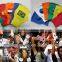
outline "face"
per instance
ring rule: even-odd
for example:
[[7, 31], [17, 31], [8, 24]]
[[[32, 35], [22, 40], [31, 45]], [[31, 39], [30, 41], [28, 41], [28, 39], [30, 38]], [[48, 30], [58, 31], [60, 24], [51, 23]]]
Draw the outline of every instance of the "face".
[[10, 53], [12, 58], [14, 58], [14, 57], [17, 53], [18, 52], [18, 48], [13, 47], [9, 47], [11, 48], [8, 48], [9, 53]]
[[22, 37], [23, 36], [25, 35], [25, 31], [23, 29], [21, 32]]
[[47, 38], [48, 34], [48, 32], [45, 32], [45, 38]]
[[48, 35], [48, 42], [51, 44], [53, 42], [53, 38], [52, 33]]
[[20, 42], [20, 36], [19, 35], [15, 35], [15, 39], [17, 44], [21, 43]]
[[60, 48], [59, 52], [62, 57], [62, 48]]
[[10, 43], [14, 41], [13, 37], [8, 37], [10, 38], [7, 38]]
[[60, 48], [58, 52], [59, 54], [60, 59], [62, 60], [62, 48]]

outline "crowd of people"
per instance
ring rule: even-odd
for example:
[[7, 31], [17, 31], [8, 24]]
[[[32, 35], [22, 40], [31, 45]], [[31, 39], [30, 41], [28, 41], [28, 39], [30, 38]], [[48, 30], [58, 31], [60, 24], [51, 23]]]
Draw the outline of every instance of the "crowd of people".
[[62, 62], [62, 33], [61, 35], [62, 32], [60, 31], [45, 30], [14, 30], [16, 31], [10, 30], [5, 30], [7, 31], [0, 30], [0, 62]]

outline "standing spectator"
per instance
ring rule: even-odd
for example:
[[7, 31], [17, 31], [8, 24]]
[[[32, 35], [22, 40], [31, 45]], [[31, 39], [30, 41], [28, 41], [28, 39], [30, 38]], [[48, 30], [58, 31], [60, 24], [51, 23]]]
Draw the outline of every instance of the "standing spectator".
[[48, 44], [46, 48], [45, 49], [44, 53], [47, 59], [46, 62], [53, 62], [52, 57], [52, 52], [51, 54], [52, 50], [52, 45], [53, 47], [52, 43], [54, 42], [53, 37], [53, 36], [52, 32], [50, 32], [47, 37]]
[[32, 37], [32, 47], [31, 51], [32, 57], [31, 56], [32, 62], [44, 62], [44, 54], [41, 50], [41, 47], [37, 46], [37, 48], [35, 42], [36, 38], [37, 37]]

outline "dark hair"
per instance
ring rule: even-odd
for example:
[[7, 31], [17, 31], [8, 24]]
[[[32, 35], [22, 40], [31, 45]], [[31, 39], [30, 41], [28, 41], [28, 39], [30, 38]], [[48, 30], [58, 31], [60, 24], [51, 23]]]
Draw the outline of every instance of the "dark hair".
[[58, 54], [61, 60], [62, 60], [61, 57], [60, 52], [60, 48], [61, 50], [62, 46], [58, 47], [57, 51], [58, 49]]
[[58, 47], [57, 51], [58, 49], [58, 54], [61, 47], [62, 49], [62, 46], [61, 46], [59, 47]]

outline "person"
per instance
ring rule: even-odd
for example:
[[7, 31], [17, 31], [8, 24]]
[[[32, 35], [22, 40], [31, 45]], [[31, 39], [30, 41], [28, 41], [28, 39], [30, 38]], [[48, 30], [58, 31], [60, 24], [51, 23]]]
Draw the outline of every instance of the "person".
[[33, 62], [44, 62], [44, 54], [42, 50], [41, 52], [41, 47], [39, 46], [36, 47], [35, 41], [36, 39], [36, 37], [32, 37], [32, 42], [31, 55], [32, 57], [31, 58]]
[[59, 54], [58, 62], [62, 62], [62, 46], [59, 46], [58, 49], [58, 56]]
[[31, 61], [34, 62], [35, 62], [36, 59], [35, 58], [36, 52], [37, 54], [36, 47], [35, 41], [36, 37], [32, 36], [31, 43], [32, 43], [31, 47], [32, 45], [31, 50]]
[[28, 55], [26, 50], [24, 49], [22, 49], [22, 54], [23, 62], [27, 62], [27, 55]]
[[19, 62], [18, 58], [19, 60], [18, 55], [18, 50], [19, 50], [17, 45], [13, 46], [12, 46], [8, 48], [7, 47], [8, 52], [7, 57], [8, 57], [8, 61], [11, 62]]
[[18, 34], [16, 35], [15, 36], [15, 44], [22, 44], [21, 40], [20, 39], [20, 35]]
[[3, 39], [3, 34], [4, 34], [3, 30], [0, 30], [0, 47], [2, 47], [2, 49], [0, 49], [0, 59], [1, 57], [3, 62], [3, 59], [4, 55], [3, 51], [7, 49], [5, 48], [4, 50], [5, 45], [9, 44], [8, 43], [8, 39], [4, 38]]
[[8, 36], [7, 40], [8, 38], [8, 44], [14, 44], [14, 37], [10, 36]]
[[60, 58], [60, 60], [58, 61], [62, 62], [62, 38], [61, 41], [60, 40], [58, 50], [58, 54]]
[[14, 44], [14, 34], [13, 30], [10, 30], [10, 32], [7, 39], [8, 39], [8, 44]]
[[3, 51], [4, 50], [0, 49], [0, 62], [4, 62], [2, 61], [3, 59]]
[[[45, 55], [47, 59], [46, 62], [53, 62], [52, 55], [53, 52], [52, 51], [53, 45], [55, 41], [54, 36], [53, 38], [53, 34], [54, 33], [50, 32], [47, 37], [48, 44], [45, 49], [44, 52]], [[55, 47], [56, 48], [57, 48], [56, 44]], [[55, 52], [56, 52], [56, 51], [55, 50]]]
[[44, 43], [45, 39], [45, 33], [44, 32], [40, 32], [38, 36], [37, 34], [37, 38], [39, 45], [42, 45]]
[[4, 38], [3, 37], [3, 33], [4, 35], [3, 30], [0, 30], [1, 31], [0, 34], [0, 46], [5, 46], [3, 45], [8, 44], [8, 39]]
[[20, 34], [20, 41], [21, 41], [23, 45], [27, 46], [27, 44], [28, 44], [30, 39], [30, 35], [24, 30], [22, 30]]
[[[55, 50], [54, 52], [55, 46], [54, 48], [53, 46], [53, 50], [54, 51], [52, 55], [53, 62], [56, 62], [54, 61], [58, 62], [62, 62], [62, 41], [60, 41], [57, 49], [57, 54], [55, 56]], [[56, 44], [52, 45], [54, 46]]]

